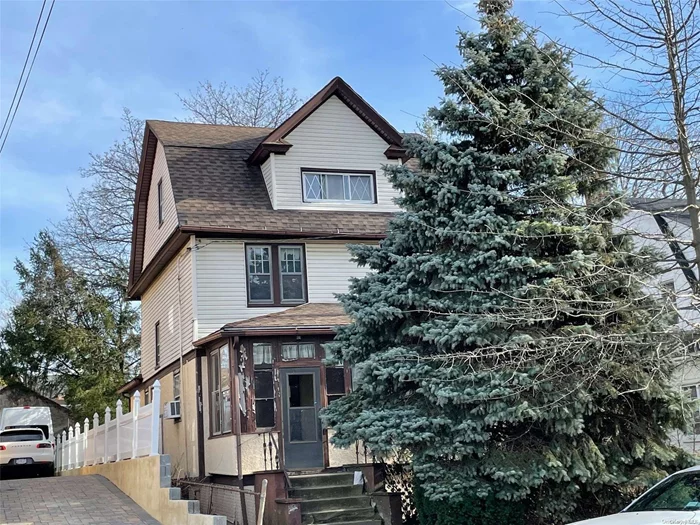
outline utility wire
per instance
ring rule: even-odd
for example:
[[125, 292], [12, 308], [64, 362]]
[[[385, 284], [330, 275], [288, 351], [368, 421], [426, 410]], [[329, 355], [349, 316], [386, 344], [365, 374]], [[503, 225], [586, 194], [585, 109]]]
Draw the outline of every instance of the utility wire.
[[[6, 118], [7, 129], [5, 136], [0, 147], [0, 153], [2, 153], [23, 96], [39, 50], [42, 42], [55, 4], [55, 0], [52, 0], [52, 2], [43, 27], [39, 40], [35, 49], [34, 54], [25, 78], [11, 118], [8, 125]], [[44, 8], [45, 0], [37, 23], [37, 29], [42, 15]], [[31, 44], [27, 57], [28, 58], [31, 51]], [[32, 45], [36, 34], [36, 29], [32, 41]], [[12, 104], [8, 113], [9, 118], [9, 111], [12, 111]], [[3, 127], [3, 132], [5, 129], [5, 124]], [[22, 78], [20, 75], [20, 84]], [[22, 72], [24, 74], [24, 67]], [[19, 82], [17, 87], [19, 88]]]
[[46, 0], [44, 0], [41, 9], [34, 31], [30, 45], [28, 49], [27, 53], [21, 74], [18, 80], [11, 104], [9, 108], [0, 133], [1, 138], [4, 134], [5, 130], [10, 117], [11, 112], [18, 94], [31, 53], [42, 17], [44, 9], [46, 4]]

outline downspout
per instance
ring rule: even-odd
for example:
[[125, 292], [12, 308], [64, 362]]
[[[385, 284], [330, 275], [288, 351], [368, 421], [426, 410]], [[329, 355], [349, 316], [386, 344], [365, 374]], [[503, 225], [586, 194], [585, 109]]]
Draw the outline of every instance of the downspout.
[[184, 360], [182, 340], [182, 334], [183, 324], [181, 315], [182, 311], [181, 280], [181, 275], [180, 262], [184, 254], [181, 253], [178, 257], [177, 262], [177, 281], [178, 303], [178, 330], [179, 352], [180, 380], [180, 411], [181, 419], [185, 426], [184, 437], [185, 459], [186, 472], [189, 472], [188, 434], [185, 405], [182, 400], [186, 399], [185, 394], [185, 386], [187, 382], [184, 379]]

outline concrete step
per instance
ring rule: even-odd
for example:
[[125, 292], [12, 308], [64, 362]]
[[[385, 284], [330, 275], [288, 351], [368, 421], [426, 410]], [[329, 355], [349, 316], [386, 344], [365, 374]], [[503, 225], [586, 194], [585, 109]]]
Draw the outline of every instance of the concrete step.
[[370, 498], [367, 495], [361, 496], [353, 496], [336, 498], [324, 499], [305, 500], [302, 505], [302, 513], [312, 513], [344, 509], [369, 508], [372, 506]]
[[291, 498], [300, 498], [306, 500], [324, 499], [348, 497], [349, 496], [360, 496], [363, 492], [363, 485], [336, 485], [338, 486], [316, 487], [292, 488], [288, 491]]
[[343, 485], [353, 485], [354, 476], [354, 472], [342, 472], [338, 473], [331, 473], [300, 475], [294, 475], [290, 476], [291, 487], [295, 488], [327, 487]]
[[372, 521], [379, 520], [379, 516], [375, 513], [375, 509], [369, 506], [358, 508], [338, 509], [313, 512], [309, 512], [305, 510], [305, 502], [302, 505], [302, 524], [320, 524], [318, 523], [336, 524], [367, 520]]

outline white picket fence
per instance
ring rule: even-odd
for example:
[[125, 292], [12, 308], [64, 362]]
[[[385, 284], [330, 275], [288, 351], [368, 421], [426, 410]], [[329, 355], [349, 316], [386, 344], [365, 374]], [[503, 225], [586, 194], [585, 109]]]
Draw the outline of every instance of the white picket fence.
[[63, 471], [103, 463], [159, 454], [160, 416], [160, 383], [156, 380], [153, 386], [153, 398], [151, 403], [140, 407], [140, 395], [138, 391], [132, 396], [133, 408], [131, 412], [122, 415], [122, 401], [118, 400], [116, 406], [116, 415], [112, 420], [110, 407], [105, 409], [104, 423], [100, 426], [98, 413], [94, 413], [92, 429], [89, 425], [89, 419], [85, 418], [83, 427], [78, 423], [56, 436], [56, 458], [55, 463], [56, 471]]

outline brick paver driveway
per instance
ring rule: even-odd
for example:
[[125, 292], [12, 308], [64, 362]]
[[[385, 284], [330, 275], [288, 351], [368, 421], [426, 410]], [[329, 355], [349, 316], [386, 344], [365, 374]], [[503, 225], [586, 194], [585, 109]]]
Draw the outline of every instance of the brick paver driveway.
[[159, 523], [109, 481], [101, 476], [63, 477], [8, 480], [0, 480], [0, 525], [9, 524], [79, 524], [91, 525], [95, 524], [110, 525], [132, 524], [145, 525], [159, 525]]

